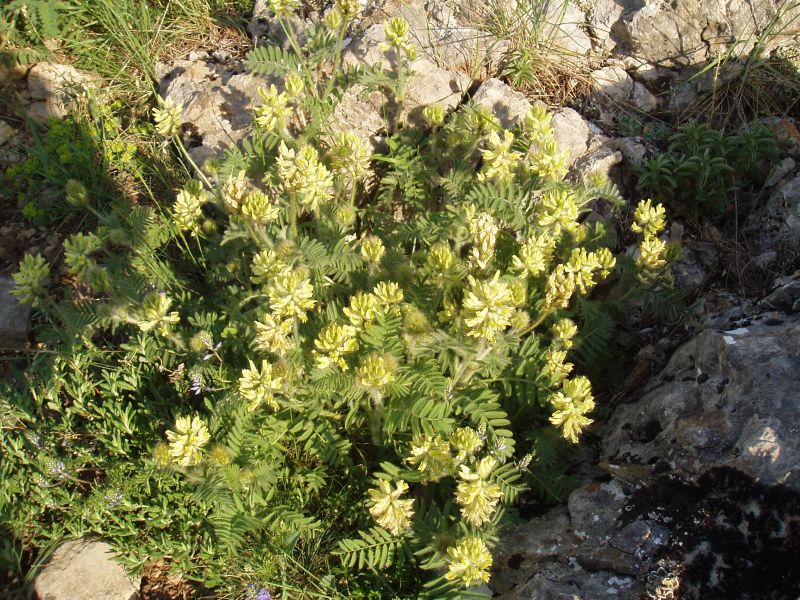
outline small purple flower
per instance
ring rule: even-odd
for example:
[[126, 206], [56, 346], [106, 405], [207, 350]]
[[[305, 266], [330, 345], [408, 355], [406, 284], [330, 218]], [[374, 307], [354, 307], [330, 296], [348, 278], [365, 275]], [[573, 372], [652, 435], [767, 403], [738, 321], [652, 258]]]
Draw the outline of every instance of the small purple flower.
[[201, 394], [203, 390], [203, 386], [202, 381], [199, 377], [195, 376], [191, 376], [191, 381], [190, 390], [192, 394], [197, 395]]
[[273, 600], [270, 594], [267, 590], [266, 588], [261, 588], [258, 592], [255, 597], [255, 600]]

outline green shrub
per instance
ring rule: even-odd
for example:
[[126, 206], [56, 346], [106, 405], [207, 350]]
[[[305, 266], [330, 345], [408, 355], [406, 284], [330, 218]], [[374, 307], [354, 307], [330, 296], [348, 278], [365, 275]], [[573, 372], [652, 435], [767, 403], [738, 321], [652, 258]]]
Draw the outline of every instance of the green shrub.
[[733, 195], [745, 191], [758, 191], [781, 156], [780, 144], [771, 131], [763, 126], [755, 125], [742, 132], [726, 134], [703, 124], [692, 123], [684, 125], [671, 137], [667, 151], [649, 161], [641, 170], [637, 185], [639, 192], [669, 206], [675, 214], [694, 220], [718, 218], [733, 206]]
[[[16, 276], [18, 297], [39, 307], [39, 349], [25, 375], [25, 386], [4, 395], [0, 441], [12, 451], [2, 468], [4, 515], [18, 537], [32, 536], [37, 543], [69, 533], [96, 532], [115, 541], [134, 567], [155, 556], [170, 556], [181, 571], [233, 594], [255, 581], [286, 597], [461, 597], [465, 589], [488, 579], [495, 536], [513, 516], [512, 504], [529, 486], [549, 500], [563, 500], [569, 491], [564, 452], [591, 422], [594, 398], [591, 382], [568, 361], [595, 365], [608, 356], [615, 325], [611, 308], [623, 313], [626, 300], [656, 297], [668, 286], [663, 207], [642, 202], [634, 216], [642, 241], [639, 258], [615, 257], [607, 246], [614, 237], [602, 224], [580, 223], [592, 200], [621, 201], [614, 186], [598, 176], [587, 186], [564, 183], [566, 155], [555, 146], [548, 113], [536, 106], [518, 129], [504, 132], [490, 112], [468, 104], [447, 116], [440, 106], [425, 107], [428, 131], [405, 126], [397, 109], [388, 115], [386, 149], [378, 154], [360, 137], [332, 130], [330, 115], [346, 87], [358, 83], [383, 91], [400, 107], [414, 52], [402, 19], [388, 22], [386, 51], [400, 57], [398, 70], [341, 72], [336, 48], [354, 4], [337, 1], [338, 15], [327, 19], [334, 31], [310, 34], [310, 48], [300, 49], [287, 27], [294, 50], [260, 50], [249, 57], [252, 68], [284, 75], [284, 86], [261, 90], [253, 138], [231, 151], [212, 172], [186, 184], [167, 211], [120, 203], [104, 209], [97, 232], [73, 235], [64, 244], [69, 286], [50, 291], [51, 266], [38, 257], [26, 258]], [[155, 127], [190, 161], [180, 139], [181, 109], [164, 100], [155, 111]], [[73, 205], [96, 209], [93, 197], [73, 181], [66, 192]], [[606, 287], [603, 301], [588, 297], [599, 283]]]

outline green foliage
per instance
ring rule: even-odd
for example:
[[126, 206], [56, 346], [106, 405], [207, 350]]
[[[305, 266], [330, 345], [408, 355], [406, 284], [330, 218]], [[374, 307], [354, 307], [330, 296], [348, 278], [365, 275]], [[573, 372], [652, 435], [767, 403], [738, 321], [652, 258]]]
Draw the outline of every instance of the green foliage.
[[0, 7], [0, 39], [3, 43], [1, 47], [7, 45], [14, 50], [16, 60], [22, 64], [28, 64], [48, 57], [49, 51], [43, 46], [46, 40], [58, 37], [68, 27], [70, 4], [61, 0], [11, 0]]
[[765, 126], [754, 125], [744, 131], [727, 134], [702, 124], [690, 123], [682, 126], [671, 136], [667, 150], [644, 165], [639, 175], [637, 190], [643, 194], [667, 205], [677, 214], [694, 220], [718, 218], [733, 206], [733, 195], [742, 191], [759, 191], [765, 180], [781, 156], [780, 144], [772, 133]]
[[[414, 51], [401, 20], [387, 25], [389, 48], [401, 63], [394, 73], [343, 71], [334, 44], [345, 28], [313, 34], [305, 49], [289, 33], [291, 50], [258, 50], [248, 64], [264, 73], [287, 75], [283, 86], [262, 90], [253, 136], [211, 169], [196, 168], [178, 135], [167, 140], [199, 179], [186, 182], [169, 206], [136, 206], [98, 191], [87, 163], [83, 177], [68, 160], [50, 164], [50, 151], [78, 139], [70, 123], [49, 130], [28, 191], [43, 180], [84, 179], [85, 187], [69, 185], [70, 205], [97, 218], [97, 232], [72, 235], [64, 244], [63, 282], [36, 297], [38, 346], [16, 385], [0, 389], [0, 443], [9, 459], [0, 463], [2, 516], [15, 538], [39, 547], [64, 535], [95, 533], [115, 542], [130, 567], [166, 555], [179, 571], [233, 596], [254, 580], [284, 597], [481, 597], [469, 588], [489, 577], [491, 545], [513, 519], [513, 504], [529, 489], [547, 502], [563, 501], [570, 490], [569, 450], [590, 423], [595, 401], [589, 380], [574, 366], [610, 352], [615, 324], [591, 292], [603, 280], [607, 303], [623, 314], [626, 302], [662, 292], [669, 281], [664, 248], [656, 244], [664, 213], [649, 205], [637, 208], [637, 227], [650, 245], [629, 271], [618, 271], [607, 230], [580, 222], [597, 198], [622, 203], [617, 189], [602, 177], [584, 185], [564, 182], [565, 156], [555, 148], [547, 112], [535, 107], [522, 126], [504, 132], [491, 112], [468, 104], [422, 131], [399, 119]], [[376, 155], [367, 141], [331, 129], [329, 116], [345, 89], [358, 82], [387, 96], [386, 152]], [[25, 298], [41, 288], [41, 263], [29, 260], [15, 277]], [[180, 108], [162, 102], [154, 111], [160, 131], [180, 132]], [[80, 156], [98, 158], [89, 141]], [[126, 162], [112, 155], [106, 167]]]

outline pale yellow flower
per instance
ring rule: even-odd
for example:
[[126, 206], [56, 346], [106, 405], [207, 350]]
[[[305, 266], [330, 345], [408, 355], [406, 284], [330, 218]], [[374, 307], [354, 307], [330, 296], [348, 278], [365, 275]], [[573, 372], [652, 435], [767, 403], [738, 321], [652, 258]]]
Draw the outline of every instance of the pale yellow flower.
[[563, 189], [557, 189], [546, 192], [542, 197], [539, 209], [538, 224], [551, 230], [552, 236], [557, 237], [563, 231], [573, 232], [578, 226], [577, 220], [580, 214], [579, 209], [575, 201], [575, 196], [573, 192]]
[[479, 527], [488, 521], [494, 513], [498, 502], [502, 496], [502, 492], [499, 486], [489, 481], [490, 476], [497, 463], [493, 457], [484, 457], [478, 464], [474, 472], [466, 465], [461, 464], [459, 475], [461, 480], [458, 484], [455, 497], [456, 501], [461, 507], [461, 513], [464, 520], [474, 526]]
[[448, 571], [445, 575], [446, 579], [451, 580], [460, 579], [466, 588], [476, 583], [487, 583], [490, 578], [489, 570], [492, 564], [492, 557], [484, 542], [479, 538], [470, 536], [462, 539], [454, 546], [447, 549], [449, 560]]
[[246, 173], [244, 170], [240, 170], [235, 177], [233, 174], [229, 175], [222, 188], [222, 193], [227, 207], [233, 212], [237, 212], [241, 210], [241, 206], [247, 192], [247, 186]]
[[411, 43], [408, 38], [410, 30], [408, 22], [404, 19], [400, 17], [394, 17], [384, 24], [384, 30], [387, 42], [380, 47], [385, 50], [395, 50], [402, 51], [410, 61], [416, 59], [416, 49]]
[[660, 203], [653, 207], [651, 199], [640, 201], [634, 212], [634, 217], [635, 221], [631, 225], [631, 230], [638, 233], [643, 233], [647, 236], [656, 236], [663, 230], [666, 225], [666, 212], [664, 207]]
[[291, 336], [293, 329], [294, 323], [293, 319], [283, 319], [267, 313], [261, 320], [255, 322], [257, 346], [261, 349], [282, 356], [294, 345]]
[[577, 443], [579, 434], [593, 421], [584, 415], [594, 409], [595, 404], [591, 391], [591, 384], [586, 377], [580, 376], [573, 379], [564, 381], [561, 391], [557, 392], [550, 397], [550, 402], [554, 410], [549, 421], [554, 425], [561, 428], [563, 436], [573, 443]]
[[184, 231], [189, 231], [192, 236], [198, 235], [201, 231], [200, 221], [202, 216], [202, 205], [208, 198], [199, 181], [194, 180], [190, 180], [185, 187], [178, 192], [173, 208], [173, 218], [176, 224]]
[[179, 134], [182, 123], [181, 114], [181, 108], [175, 104], [171, 98], [163, 99], [159, 97], [158, 100], [159, 106], [153, 109], [153, 115], [155, 122], [156, 131], [161, 135], [165, 137], [173, 137]]
[[252, 274], [251, 281], [256, 284], [265, 285], [267, 284], [286, 268], [285, 263], [279, 259], [274, 249], [266, 249], [254, 255], [251, 267]]
[[578, 331], [578, 327], [571, 319], [563, 318], [558, 321], [553, 325], [552, 330], [554, 340], [561, 348], [568, 349], [573, 346], [573, 339]]
[[210, 439], [210, 434], [203, 420], [197, 415], [177, 417], [175, 425], [175, 431], [167, 431], [166, 435], [169, 442], [169, 454], [173, 461], [181, 466], [190, 466], [200, 462], [202, 449]]
[[430, 249], [426, 261], [426, 270], [433, 275], [440, 275], [449, 271], [455, 266], [457, 259], [454, 253], [447, 242], [436, 242]]
[[423, 110], [423, 117], [430, 127], [437, 127], [443, 124], [445, 117], [445, 108], [440, 104], [429, 104]]
[[394, 535], [399, 535], [410, 527], [410, 520], [414, 513], [413, 508], [414, 499], [401, 499], [402, 495], [408, 490], [408, 485], [402, 480], [397, 481], [396, 489], [392, 489], [390, 482], [386, 480], [380, 480], [378, 489], [370, 489], [369, 494], [371, 499], [369, 511], [376, 523]]
[[465, 461], [483, 447], [484, 441], [480, 435], [473, 429], [469, 427], [462, 427], [457, 429], [451, 434], [450, 443], [457, 452], [456, 460], [460, 463]]
[[567, 308], [571, 298], [575, 290], [575, 279], [571, 272], [569, 272], [564, 264], [558, 264], [548, 277], [546, 285], [545, 310], [551, 310], [557, 308]]
[[530, 109], [523, 121], [523, 130], [533, 144], [540, 144], [548, 140], [553, 139], [553, 131], [551, 125], [552, 115], [542, 103], [536, 103]]
[[397, 283], [391, 282], [379, 282], [374, 289], [374, 294], [383, 306], [390, 306], [397, 305], [403, 302], [404, 294]]
[[566, 174], [568, 170], [569, 152], [565, 150], [559, 150], [556, 141], [552, 138], [541, 140], [531, 158], [531, 168], [540, 175], [543, 179], [551, 181], [560, 181]]
[[556, 240], [550, 235], [541, 234], [543, 235], [532, 235], [522, 244], [518, 253], [512, 259], [512, 263], [515, 269], [519, 271], [523, 271], [532, 276], [538, 275], [546, 271], [549, 263], [552, 259], [556, 244]]
[[372, 149], [366, 141], [347, 130], [336, 135], [331, 149], [329, 153], [330, 163], [334, 173], [341, 177], [348, 177], [353, 183], [362, 180], [370, 173], [370, 164], [372, 153]]
[[407, 459], [408, 464], [417, 465], [418, 471], [425, 473], [426, 480], [434, 481], [448, 475], [453, 463], [449, 443], [438, 434], [433, 436], [420, 434], [415, 434], [412, 441], [410, 455]]
[[43, 289], [44, 283], [50, 272], [50, 268], [43, 256], [39, 254], [34, 255], [26, 254], [20, 263], [18, 272], [14, 273], [12, 277], [14, 281], [14, 287], [11, 293], [22, 303], [34, 305], [37, 303]]
[[508, 284], [500, 280], [500, 273], [498, 270], [492, 279], [479, 281], [471, 276], [468, 277], [470, 288], [465, 295], [463, 303], [463, 312], [464, 322], [467, 327], [467, 336], [482, 338], [492, 343], [496, 341], [496, 335], [501, 332], [510, 325], [510, 320], [515, 308], [513, 293]]
[[371, 323], [378, 316], [379, 302], [378, 297], [371, 293], [358, 292], [357, 294], [351, 297], [349, 307], [345, 307], [343, 311], [350, 321], [352, 325], [358, 329], [362, 329], [367, 324]]
[[337, 365], [341, 370], [347, 370], [348, 366], [343, 356], [359, 349], [356, 337], [356, 329], [350, 325], [343, 325], [332, 323], [324, 327], [320, 332], [314, 344], [315, 348], [314, 354], [317, 367], [322, 369]]
[[247, 194], [243, 199], [241, 205], [241, 211], [243, 216], [257, 225], [263, 225], [272, 221], [280, 214], [280, 208], [272, 203], [269, 197], [263, 192], [259, 190], [254, 190]]
[[313, 298], [313, 288], [304, 271], [289, 268], [285, 268], [276, 276], [272, 280], [267, 289], [270, 299], [270, 307], [274, 314], [286, 318], [296, 318], [303, 322], [307, 320], [306, 312], [314, 307], [316, 302]]
[[267, 360], [262, 360], [261, 367], [257, 366], [249, 359], [250, 368], [242, 370], [242, 375], [239, 380], [239, 393], [248, 403], [248, 410], [253, 411], [266, 402], [275, 412], [280, 408], [274, 397], [275, 392], [281, 391], [284, 378], [274, 375], [272, 366]]
[[395, 381], [395, 366], [390, 358], [377, 352], [373, 352], [364, 357], [361, 362], [355, 373], [357, 381], [366, 387], [370, 388], [379, 389]]
[[542, 374], [550, 380], [551, 385], [559, 385], [569, 374], [573, 368], [573, 364], [565, 362], [567, 354], [566, 350], [547, 349], [545, 364], [542, 370]]
[[470, 265], [474, 268], [480, 270], [486, 269], [492, 260], [494, 255], [496, 240], [499, 229], [493, 217], [486, 212], [482, 212], [468, 220], [468, 227], [473, 243], [470, 254]]
[[381, 240], [375, 236], [367, 236], [361, 240], [361, 257], [367, 262], [371, 264], [378, 264], [385, 253], [385, 248]]
[[289, 96], [284, 92], [278, 93], [276, 86], [272, 84], [267, 88], [258, 88], [257, 92], [263, 104], [253, 109], [257, 124], [267, 132], [275, 132], [284, 129], [291, 115], [291, 110], [288, 106]]
[[502, 140], [497, 132], [493, 130], [489, 135], [487, 148], [482, 150], [483, 166], [477, 177], [479, 181], [485, 181], [506, 182], [512, 179], [522, 157], [521, 153], [511, 150], [514, 139], [514, 135], [509, 131], [504, 131]]
[[308, 210], [313, 211], [322, 203], [332, 199], [333, 176], [324, 165], [320, 162], [317, 150], [309, 145], [304, 145], [297, 151], [291, 149], [282, 141], [279, 146], [278, 156], [276, 160], [279, 177], [285, 189], [292, 193], [296, 193], [302, 205]]
[[162, 335], [168, 335], [171, 330], [171, 326], [178, 323], [180, 319], [179, 313], [175, 311], [169, 311], [172, 301], [165, 293], [151, 292], [145, 299], [142, 306], [141, 317], [137, 323], [140, 330], [144, 332], [155, 330]]

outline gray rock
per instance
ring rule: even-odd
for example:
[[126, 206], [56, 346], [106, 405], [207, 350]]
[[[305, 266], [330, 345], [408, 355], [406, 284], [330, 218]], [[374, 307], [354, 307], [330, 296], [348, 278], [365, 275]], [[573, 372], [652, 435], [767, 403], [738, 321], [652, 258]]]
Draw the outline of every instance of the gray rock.
[[704, 331], [677, 350], [662, 373], [646, 389], [646, 393], [635, 402], [620, 407], [611, 418], [602, 444], [604, 460], [609, 463], [627, 463], [643, 465], [662, 460], [672, 463], [679, 472], [695, 476], [714, 466], [730, 466], [745, 472], [764, 484], [784, 484], [800, 490], [800, 427], [800, 403], [796, 392], [797, 374], [800, 369], [800, 317], [787, 318], [781, 325], [758, 324], [727, 331]]
[[608, 177], [615, 166], [619, 164], [623, 161], [623, 154], [606, 146], [602, 146], [597, 149], [584, 154], [575, 161], [568, 174], [568, 179], [575, 181], [586, 181], [594, 174], [601, 174]]
[[628, 106], [647, 113], [653, 112], [658, 109], [661, 101], [643, 85], [635, 80], [621, 66], [608, 66], [590, 73], [595, 86], [595, 97], [599, 104], [605, 108], [603, 122], [608, 124], [613, 123], [614, 114], [619, 111], [619, 105]]
[[[702, 0], [686, 0], [670, 3], [659, 0], [644, 0], [638, 9], [625, 15], [620, 23], [620, 41], [624, 42], [631, 54], [639, 56], [651, 63], [670, 67], [697, 65], [724, 53], [736, 43], [735, 52], [739, 54], [747, 54], [753, 47], [759, 34], [767, 28], [778, 12], [778, 2], [755, 0], [733, 0], [729, 2], [706, 2]], [[775, 34], [770, 39], [770, 45], [779, 44], [790, 38], [800, 30], [800, 24], [797, 20], [800, 7], [792, 7], [779, 18], [773, 30]]]
[[34, 581], [34, 593], [41, 600], [133, 600], [138, 597], [140, 578], [130, 579], [120, 564], [113, 562], [113, 553], [110, 546], [104, 542], [89, 540], [79, 540], [64, 542], [55, 552]]
[[232, 63], [221, 65], [211, 62], [178, 60], [170, 63], [160, 63], [155, 66], [160, 79], [160, 90], [163, 97], [170, 98], [183, 109], [183, 119], [192, 133], [188, 150], [194, 160], [201, 165], [208, 159], [221, 157], [223, 151], [237, 144], [252, 132], [252, 108], [258, 103], [257, 90], [273, 81], [266, 77], [245, 71], [240, 64]]
[[0, 121], [0, 146], [4, 145], [16, 135], [17, 131], [6, 122], [1, 120]]
[[764, 205], [751, 213], [745, 221], [743, 229], [745, 233], [750, 234], [756, 243], [757, 248], [762, 251], [775, 248], [778, 243], [786, 241], [791, 242], [800, 242], [800, 173], [791, 179], [777, 187], [770, 195]]
[[546, 11], [539, 32], [540, 39], [545, 41], [546, 47], [554, 49], [560, 52], [583, 56], [587, 54], [592, 50], [591, 40], [585, 30], [586, 24], [586, 14], [572, 2], [553, 2], [546, 4]]
[[594, 0], [588, 5], [587, 23], [594, 38], [598, 43], [600, 47], [608, 51], [612, 50], [616, 45], [616, 41], [613, 32], [623, 15], [627, 9], [620, 0]]
[[777, 282], [776, 288], [760, 302], [760, 305], [769, 309], [778, 309], [786, 311], [795, 311], [799, 310], [798, 303], [800, 300], [800, 273], [795, 273], [794, 276], [783, 278]]
[[504, 128], [510, 128], [521, 123], [531, 108], [531, 104], [523, 94], [515, 90], [497, 78], [490, 78], [481, 83], [472, 98], [473, 102], [490, 110], [497, 116]]
[[100, 89], [100, 77], [95, 74], [79, 70], [69, 65], [45, 62], [40, 62], [33, 66], [28, 74], [28, 92], [32, 101], [28, 109], [29, 116], [37, 122], [43, 122], [52, 117], [62, 118], [68, 115], [74, 108], [76, 101], [88, 91]]
[[[278, 43], [281, 47], [290, 48], [290, 43], [286, 33], [270, 8], [268, 0], [256, 0], [251, 17], [247, 25], [247, 29], [255, 44], [259, 44], [263, 41], [271, 40]], [[301, 46], [305, 43], [305, 31], [310, 24], [299, 17], [294, 15], [289, 17], [289, 25]]]
[[787, 157], [780, 162], [773, 170], [764, 184], [765, 187], [773, 187], [777, 185], [788, 175], [794, 171], [796, 167], [796, 163], [794, 159], [790, 157]]
[[616, 481], [606, 483], [588, 485], [577, 489], [570, 494], [568, 501], [568, 509], [570, 514], [575, 535], [582, 540], [589, 539], [600, 542], [608, 540], [616, 530], [616, 521], [628, 497]]
[[14, 281], [10, 277], [0, 276], [0, 348], [14, 349], [23, 347], [26, 341], [29, 323], [29, 307], [19, 302], [11, 293], [14, 288]]

